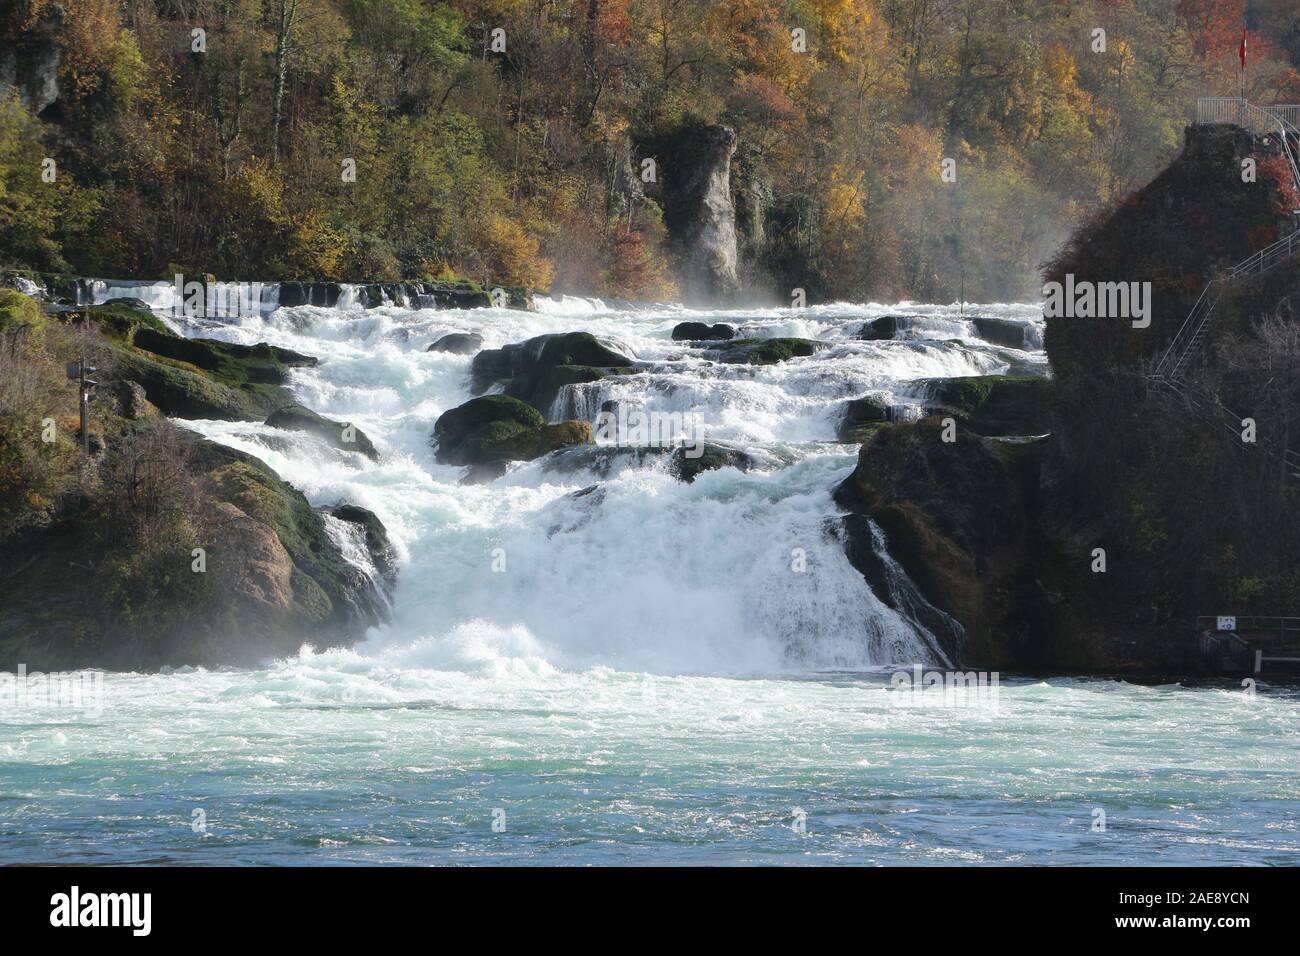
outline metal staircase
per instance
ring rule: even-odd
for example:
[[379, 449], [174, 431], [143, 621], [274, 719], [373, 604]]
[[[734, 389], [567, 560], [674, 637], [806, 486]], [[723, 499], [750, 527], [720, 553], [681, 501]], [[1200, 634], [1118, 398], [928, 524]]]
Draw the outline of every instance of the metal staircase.
[[[1173, 394], [1196, 416], [1214, 427], [1229, 430], [1240, 442], [1242, 418], [1226, 409], [1220, 401], [1186, 385], [1182, 380], [1183, 374], [1208, 337], [1210, 326], [1225, 290], [1243, 279], [1263, 275], [1300, 254], [1300, 210], [1295, 210], [1291, 232], [1269, 246], [1251, 255], [1208, 282], [1182, 325], [1148, 378], [1152, 385]], [[1262, 133], [1278, 136], [1298, 195], [1300, 191], [1300, 165], [1296, 162], [1300, 149], [1300, 106], [1258, 107], [1238, 98], [1206, 98], [1198, 101], [1197, 123], [1227, 123]], [[1286, 448], [1274, 448], [1270, 442], [1260, 442], [1258, 447], [1281, 458], [1290, 473], [1300, 479], [1300, 454]]]

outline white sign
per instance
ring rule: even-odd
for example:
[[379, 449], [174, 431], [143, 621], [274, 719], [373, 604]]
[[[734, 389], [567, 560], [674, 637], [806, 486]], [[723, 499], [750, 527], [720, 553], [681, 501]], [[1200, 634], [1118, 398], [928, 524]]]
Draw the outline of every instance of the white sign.
[[1217, 619], [1217, 630], [1222, 631], [1235, 631], [1236, 627], [1236, 616], [1219, 616]]

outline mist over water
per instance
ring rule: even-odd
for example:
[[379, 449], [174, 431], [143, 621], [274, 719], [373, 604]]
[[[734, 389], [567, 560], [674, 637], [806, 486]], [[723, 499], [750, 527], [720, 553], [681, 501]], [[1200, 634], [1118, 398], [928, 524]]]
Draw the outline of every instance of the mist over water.
[[[921, 379], [1016, 370], [1047, 374], [1035, 306], [983, 305], [972, 311], [1025, 323], [1027, 350], [986, 343], [958, 308], [908, 304], [701, 312], [671, 306], [611, 308], [595, 299], [540, 299], [538, 312], [354, 307], [346, 289], [339, 308], [284, 307], [236, 320], [170, 320], [183, 334], [278, 345], [319, 357], [319, 367], [293, 371], [292, 391], [315, 411], [359, 426], [381, 451], [378, 464], [303, 435], [251, 423], [191, 421], [181, 425], [259, 457], [320, 507], [350, 501], [375, 511], [387, 527], [401, 562], [391, 621], [353, 649], [310, 649], [258, 669], [106, 676], [102, 712], [0, 709], [0, 862], [40, 859], [92, 862], [1108, 862], [1231, 862], [1249, 847], [1261, 862], [1291, 862], [1300, 847], [1294, 732], [1300, 699], [1271, 687], [1250, 699], [1232, 686], [1150, 688], [1105, 681], [1004, 679], [997, 708], [901, 708], [886, 687], [893, 668], [946, 663], [935, 637], [880, 602], [828, 532], [838, 513], [830, 492], [854, 467], [858, 447], [833, 442], [844, 401], [871, 393], [909, 413], [925, 400]], [[592, 417], [606, 401], [690, 416], [698, 435], [741, 446], [767, 464], [749, 473], [719, 468], [686, 485], [668, 474], [664, 455], [617, 458], [607, 470], [570, 453], [516, 466], [494, 483], [461, 486], [462, 468], [436, 464], [428, 440], [438, 415], [468, 399], [470, 357], [425, 350], [448, 331], [476, 332], [490, 349], [548, 332], [590, 331], [647, 371], [565, 391], [554, 412]], [[801, 336], [822, 344], [817, 354], [766, 368], [717, 364], [669, 335], [680, 321], [731, 322], [747, 337]], [[915, 316], [897, 341], [861, 341], [862, 323], [883, 313]], [[158, 287], [100, 289], [167, 306]], [[1107, 808], [1109, 832], [1090, 831], [1096, 806]], [[796, 808], [807, 813], [807, 836], [791, 830]], [[496, 808], [505, 810], [505, 832], [490, 829]], [[191, 827], [193, 810], [205, 811], [206, 830]], [[806, 557], [806, 572], [791, 569], [796, 548]]]

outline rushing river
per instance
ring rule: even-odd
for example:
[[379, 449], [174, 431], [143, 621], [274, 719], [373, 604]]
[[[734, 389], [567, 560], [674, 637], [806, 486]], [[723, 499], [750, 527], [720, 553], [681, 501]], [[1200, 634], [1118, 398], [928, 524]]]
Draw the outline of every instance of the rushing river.
[[[830, 492], [853, 468], [858, 448], [833, 442], [845, 400], [872, 393], [906, 414], [925, 400], [921, 379], [1007, 371], [1047, 374], [1035, 307], [983, 306], [976, 311], [1025, 324], [1025, 349], [987, 343], [955, 307], [859, 306], [696, 313], [673, 307], [612, 310], [596, 300], [539, 300], [539, 311], [287, 307], [241, 320], [177, 325], [183, 332], [242, 342], [268, 341], [319, 357], [319, 367], [294, 371], [293, 390], [307, 406], [360, 427], [382, 452], [378, 464], [302, 435], [251, 423], [183, 422], [186, 427], [260, 457], [320, 506], [352, 501], [379, 514], [402, 561], [391, 621], [352, 650], [313, 650], [255, 669], [105, 676], [97, 709], [0, 708], [0, 861], [243, 863], [606, 862], [1054, 863], [1293, 863], [1300, 848], [1300, 696], [1283, 688], [1137, 686], [1120, 682], [1002, 678], [994, 694], [944, 707], [927, 696], [907, 704], [889, 682], [897, 666], [943, 663], [931, 636], [878, 601], [827, 529], [838, 512]], [[489, 484], [460, 485], [464, 469], [436, 464], [427, 440], [439, 415], [469, 398], [469, 357], [425, 350], [447, 331], [478, 332], [489, 349], [544, 333], [589, 330], [647, 370], [562, 393], [553, 414], [595, 416], [605, 402], [684, 416], [695, 434], [744, 447], [765, 464], [745, 474], [728, 467], [680, 483], [660, 456], [620, 459], [606, 469], [562, 455], [522, 465]], [[801, 336], [826, 344], [816, 355], [768, 367], [717, 365], [669, 335], [682, 320], [731, 322], [747, 337]], [[887, 313], [916, 317], [896, 341], [861, 341], [864, 320]]]

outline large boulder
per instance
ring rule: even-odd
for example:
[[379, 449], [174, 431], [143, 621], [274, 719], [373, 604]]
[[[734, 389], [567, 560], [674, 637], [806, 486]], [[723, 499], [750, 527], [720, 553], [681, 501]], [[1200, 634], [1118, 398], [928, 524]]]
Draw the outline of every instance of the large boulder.
[[729, 467], [735, 468], [742, 472], [747, 472], [758, 464], [758, 460], [751, 453], [739, 447], [717, 442], [703, 442], [696, 446], [682, 446], [673, 451], [669, 464], [669, 471], [680, 480], [687, 483], [692, 483], [698, 475], [706, 471]]
[[263, 343], [250, 346], [205, 339], [187, 339], [173, 334], [152, 313], [113, 302], [89, 310], [112, 352], [112, 371], [118, 380], [136, 383], [143, 388], [148, 401], [170, 418], [263, 421], [274, 411], [294, 401], [285, 385], [291, 368], [315, 366], [316, 358]]
[[358, 452], [375, 462], [379, 460], [378, 452], [369, 438], [359, 429], [350, 423], [342, 423], [331, 420], [298, 403], [293, 403], [276, 410], [263, 422], [268, 426], [286, 430], [307, 432], [340, 450]]
[[954, 417], [962, 427], [984, 436], [1016, 436], [1041, 435], [1051, 431], [1050, 382], [1043, 378], [995, 376], [991, 375], [924, 380], [920, 383], [929, 396], [927, 407], [931, 414]]
[[[186, 485], [185, 497], [172, 505], [189, 511], [181, 540], [169, 535], [147, 544], [131, 540], [94, 510], [71, 511], [38, 534], [0, 541], [0, 561], [10, 573], [0, 577], [0, 671], [21, 663], [45, 670], [92, 667], [153, 671], [165, 665], [251, 665], [295, 653], [305, 641], [318, 647], [347, 646], [386, 619], [388, 604], [379, 587], [348, 560], [322, 514], [264, 463], [249, 455], [176, 428], [178, 465]], [[365, 540], [387, 540], [376, 517], [365, 528]], [[132, 423], [132, 430], [166, 429], [172, 426], [157, 422]], [[73, 565], [86, 570], [97, 586], [86, 587], [86, 576], [67, 573]], [[115, 435], [110, 447], [122, 448], [130, 433]]]
[[529, 404], [544, 414], [549, 412], [560, 390], [566, 385], [581, 384], [596, 381], [612, 374], [626, 374], [633, 371], [633, 360], [601, 343], [595, 336], [586, 331], [537, 336], [521, 343], [509, 344], [500, 349], [483, 350], [475, 356], [471, 368], [471, 391], [478, 395], [497, 384], [504, 384], [504, 392]]
[[1026, 323], [993, 317], [976, 316], [972, 320], [979, 337], [990, 343], [1010, 348], [1022, 350], [1026, 348]]
[[886, 315], [865, 323], [859, 335], [860, 339], [870, 341], [897, 339], [899, 332], [910, 328], [912, 317], [899, 315]]
[[454, 332], [444, 335], [427, 347], [427, 352], [444, 352], [462, 355], [471, 355], [482, 349], [483, 337], [475, 333]]
[[508, 395], [490, 395], [473, 399], [444, 413], [435, 424], [433, 435], [437, 460], [443, 464], [460, 465], [482, 465], [494, 462], [535, 459], [559, 448], [592, 442], [591, 426], [588, 422], [570, 421], [549, 426], [537, 409]]
[[683, 322], [676, 325], [672, 331], [671, 338], [676, 341], [729, 340], [735, 338], [737, 331], [734, 326], [724, 323], [709, 324], [701, 322]]
[[892, 420], [892, 406], [881, 399], [871, 396], [865, 396], [845, 403], [844, 413], [837, 430], [837, 440], [847, 443], [860, 443], [868, 440], [880, 426]]
[[[943, 423], [933, 417], [920, 422], [884, 425], [861, 449], [856, 469], [834, 492], [837, 503], [862, 520], [845, 522], [846, 552], [869, 580], [880, 575], [869, 556], [876, 551], [869, 537], [871, 521], [883, 531], [889, 553], [933, 606], [956, 619], [966, 629], [968, 662], [996, 667], [1027, 658], [1022, 647], [1042, 621], [1043, 596], [1033, 584], [1032, 573], [1036, 537], [1027, 502], [1036, 483], [1036, 446], [1013, 445], [959, 432], [956, 442], [943, 441]], [[962, 649], [945, 647], [952, 658]]]

